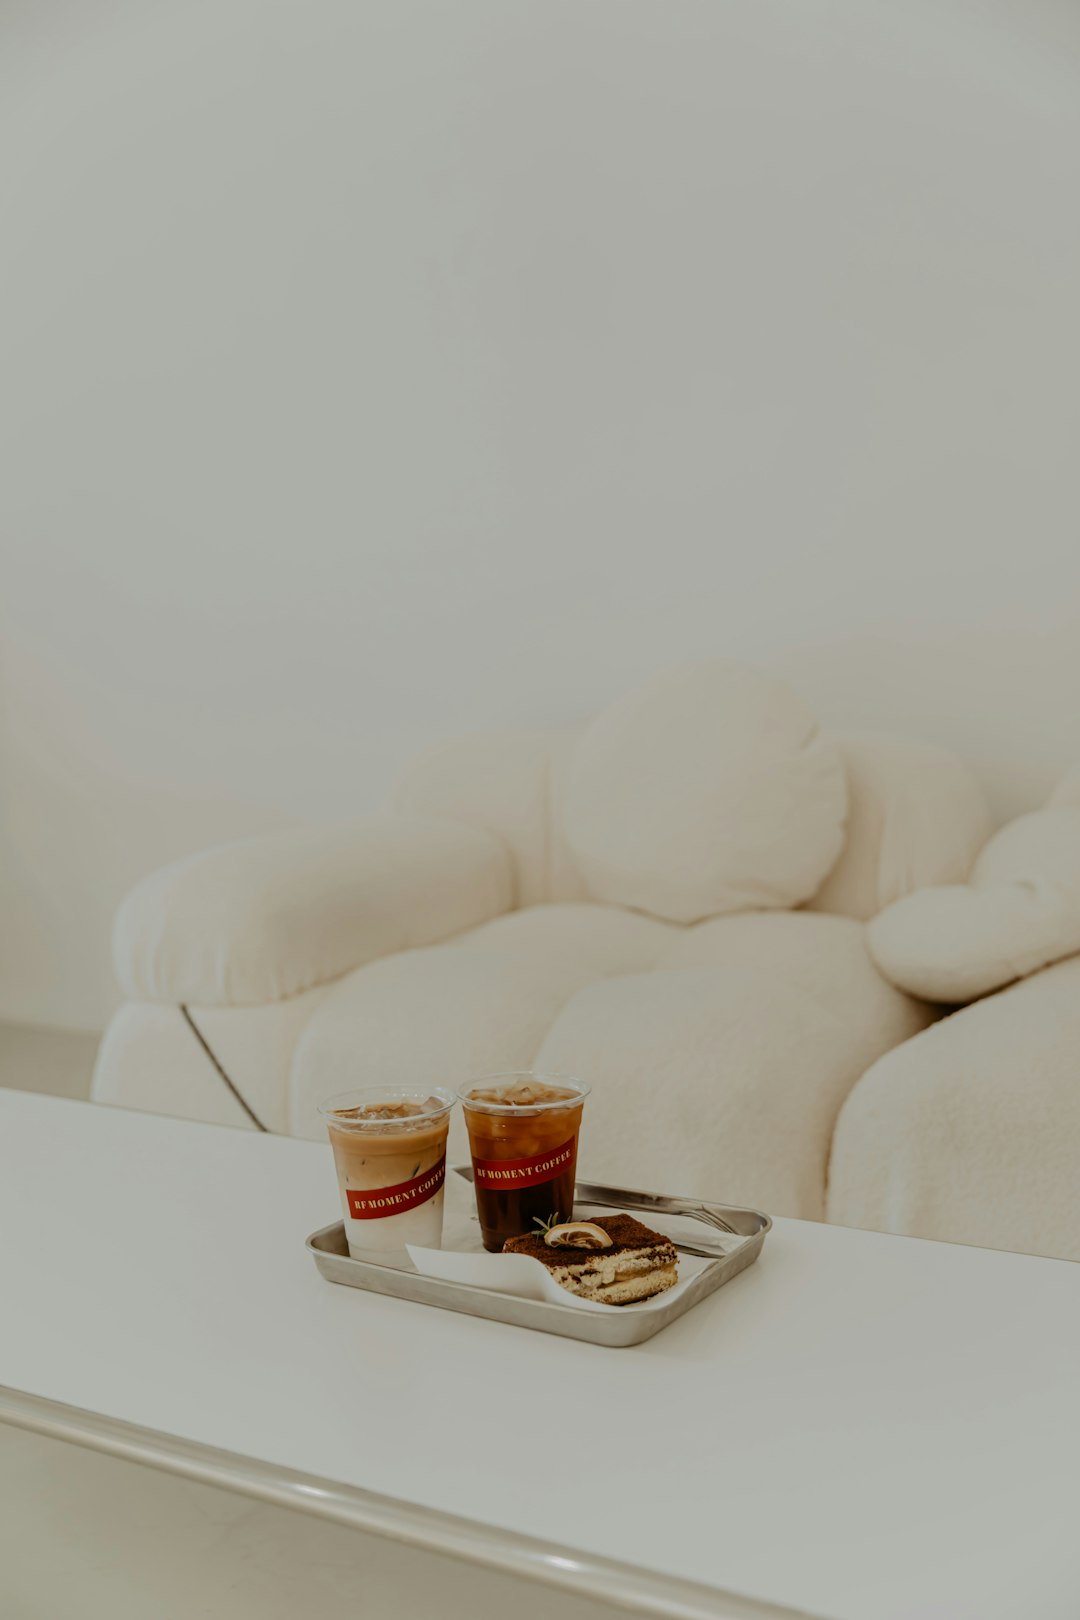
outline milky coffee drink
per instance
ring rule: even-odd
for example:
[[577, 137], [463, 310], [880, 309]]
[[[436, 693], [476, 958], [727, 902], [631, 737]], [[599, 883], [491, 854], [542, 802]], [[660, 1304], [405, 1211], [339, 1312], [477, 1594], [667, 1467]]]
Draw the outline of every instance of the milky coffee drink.
[[337, 1172], [345, 1231], [351, 1255], [360, 1259], [404, 1250], [407, 1243], [436, 1249], [441, 1246], [447, 1133], [454, 1097], [450, 1091], [384, 1087], [351, 1092], [331, 1098], [319, 1108], [327, 1126]]

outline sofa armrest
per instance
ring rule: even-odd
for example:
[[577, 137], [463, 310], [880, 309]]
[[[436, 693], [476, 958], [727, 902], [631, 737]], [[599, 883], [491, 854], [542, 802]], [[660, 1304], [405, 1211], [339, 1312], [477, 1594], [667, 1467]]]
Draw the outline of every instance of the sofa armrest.
[[969, 1002], [1080, 951], [1080, 809], [1063, 806], [1027, 813], [997, 831], [977, 856], [969, 883], [924, 888], [886, 908], [869, 925], [867, 942], [878, 967], [897, 987], [924, 998], [945, 1003]]
[[114, 958], [118, 978], [127, 995], [136, 1000], [205, 1006], [264, 1004], [284, 999], [336, 978], [376, 957], [439, 942], [511, 909], [513, 892], [511, 863], [503, 843], [488, 831], [447, 820], [393, 815], [332, 827], [305, 828], [254, 838], [202, 852], [157, 871], [138, 885], [121, 905], [114, 928]]
[[1080, 1225], [1077, 1220], [1076, 1161], [1080, 1130], [1080, 1101], [1076, 1055], [1080, 1048], [1080, 956], [1073, 956], [957, 1012], [892, 1049], [869, 1068], [843, 1102], [834, 1134], [828, 1177], [827, 1220], [833, 1224], [1080, 1261]]

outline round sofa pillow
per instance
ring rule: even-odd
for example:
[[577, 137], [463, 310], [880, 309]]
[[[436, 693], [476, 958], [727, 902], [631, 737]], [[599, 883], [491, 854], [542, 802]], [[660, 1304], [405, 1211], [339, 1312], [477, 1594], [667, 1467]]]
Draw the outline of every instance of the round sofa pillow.
[[846, 776], [840, 748], [822, 735], [812, 715], [782, 682], [749, 666], [725, 660], [701, 663], [661, 675], [603, 712], [584, 732], [569, 770], [563, 809], [564, 832], [591, 897], [684, 924], [735, 911], [794, 907], [814, 894], [841, 852], [847, 804]]

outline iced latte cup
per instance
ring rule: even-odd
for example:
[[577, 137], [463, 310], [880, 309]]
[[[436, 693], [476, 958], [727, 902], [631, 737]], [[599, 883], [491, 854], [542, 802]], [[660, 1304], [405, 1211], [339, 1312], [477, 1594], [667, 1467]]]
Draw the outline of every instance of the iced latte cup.
[[345, 1232], [351, 1256], [362, 1259], [403, 1251], [408, 1243], [435, 1249], [441, 1246], [447, 1133], [455, 1096], [439, 1087], [431, 1090], [388, 1086], [367, 1088], [331, 1097], [319, 1110], [327, 1126], [337, 1172]]
[[485, 1249], [501, 1252], [505, 1239], [536, 1231], [546, 1223], [572, 1220], [578, 1140], [583, 1104], [590, 1088], [573, 1078], [525, 1071], [489, 1076], [459, 1090], [470, 1140], [477, 1207]]

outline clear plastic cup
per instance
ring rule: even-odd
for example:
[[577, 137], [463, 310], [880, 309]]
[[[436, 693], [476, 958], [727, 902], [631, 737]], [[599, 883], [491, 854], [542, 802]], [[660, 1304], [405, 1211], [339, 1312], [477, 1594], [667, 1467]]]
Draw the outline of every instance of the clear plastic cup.
[[408, 1243], [436, 1249], [441, 1246], [443, 1217], [446, 1143], [455, 1094], [442, 1088], [386, 1086], [364, 1088], [332, 1096], [318, 1108], [327, 1126], [337, 1171], [345, 1231], [351, 1256], [361, 1259], [403, 1251]]
[[572, 1220], [579, 1129], [584, 1101], [590, 1088], [575, 1077], [531, 1071], [515, 1071], [486, 1076], [459, 1089], [471, 1147], [477, 1207], [485, 1249], [499, 1252], [507, 1238], [536, 1231], [546, 1223]]

